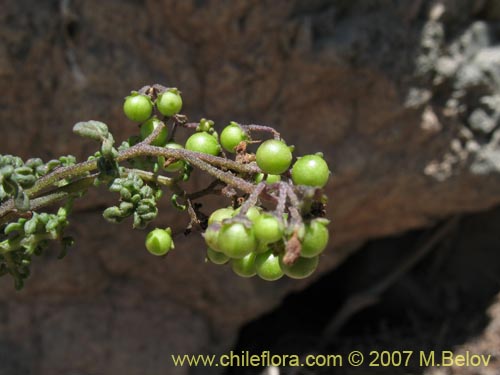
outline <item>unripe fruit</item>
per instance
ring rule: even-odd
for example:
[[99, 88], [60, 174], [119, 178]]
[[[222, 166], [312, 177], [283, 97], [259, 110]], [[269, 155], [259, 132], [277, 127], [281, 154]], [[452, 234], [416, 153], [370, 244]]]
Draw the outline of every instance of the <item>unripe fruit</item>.
[[300, 242], [302, 243], [301, 256], [307, 258], [311, 258], [316, 256], [323, 252], [326, 247], [328, 243], [329, 237], [329, 233], [326, 225], [317, 219], [313, 220], [305, 226], [305, 232], [303, 240]]
[[281, 239], [283, 235], [283, 226], [276, 217], [270, 214], [262, 214], [255, 220], [254, 227], [254, 231], [256, 236], [259, 241], [266, 243], [273, 243]]
[[268, 251], [268, 252], [257, 255], [255, 262], [256, 269], [257, 275], [263, 279], [268, 281], [272, 281], [280, 279], [284, 274], [281, 268], [278, 256], [274, 255], [272, 251]]
[[231, 153], [235, 153], [235, 149], [240, 143], [248, 138], [242, 128], [236, 123], [232, 123], [225, 127], [220, 135], [220, 140], [221, 144], [224, 148], [226, 150]]
[[282, 255], [280, 257], [280, 265], [284, 273], [289, 277], [295, 279], [301, 279], [306, 278], [312, 274], [316, 269], [318, 265], [319, 260], [318, 256], [310, 258], [299, 257], [292, 265], [288, 265], [284, 264]]
[[[143, 140], [147, 138], [148, 136], [152, 134], [155, 129], [163, 123], [155, 117], [152, 117], [141, 125], [140, 130], [141, 139]], [[168, 132], [166, 127], [163, 128], [155, 139], [151, 143], [151, 145], [158, 146], [164, 146], [167, 140]]]
[[288, 170], [292, 160], [292, 154], [288, 146], [284, 142], [272, 139], [274, 140], [268, 140], [262, 143], [258, 148], [256, 154], [256, 160], [257, 164], [262, 170], [265, 173], [278, 175]]
[[229, 257], [223, 253], [214, 250], [210, 248], [207, 248], [207, 259], [213, 263], [216, 264], [221, 265], [226, 263], [229, 261]]
[[165, 229], [167, 230], [157, 228], [148, 233], [146, 238], [145, 245], [147, 249], [150, 253], [154, 255], [159, 256], [167, 254], [170, 250], [174, 248], [174, 244], [171, 236], [171, 232], [170, 228]]
[[256, 275], [255, 260], [257, 255], [253, 252], [240, 259], [235, 259], [231, 260], [231, 265], [234, 272], [239, 276], [248, 278]]
[[153, 105], [149, 97], [141, 94], [134, 93], [129, 96], [125, 98], [125, 101], [123, 106], [123, 110], [127, 118], [133, 121], [138, 122], [143, 122], [150, 118], [152, 114]]
[[231, 258], [238, 259], [245, 257], [246, 255], [255, 250], [257, 243], [253, 230], [250, 228], [246, 228], [242, 223], [231, 223], [229, 224], [224, 224], [220, 231], [217, 243], [221, 251]]
[[[176, 172], [180, 170], [184, 167], [184, 163], [186, 163], [182, 160], [178, 160], [174, 162], [165, 167], [164, 168], [165, 171], [172, 172]], [[179, 144], [172, 142], [165, 144], [165, 148], [179, 149], [183, 149], [183, 147]]]
[[307, 155], [298, 159], [293, 165], [291, 173], [294, 184], [299, 185], [303, 185], [317, 187], [324, 187], [328, 180], [330, 173], [328, 166], [324, 159], [318, 155]]
[[164, 92], [159, 95], [156, 101], [156, 105], [159, 112], [165, 116], [169, 117], [179, 113], [182, 108], [182, 99], [177, 89], [171, 89]]
[[226, 219], [230, 218], [234, 215], [235, 211], [232, 207], [227, 207], [225, 208], [221, 208], [214, 211], [210, 216], [208, 220], [209, 225], [213, 223], [219, 223]]
[[217, 141], [215, 137], [206, 132], [198, 132], [191, 135], [186, 142], [185, 147], [188, 150], [207, 154], [211, 155], [216, 156], [220, 153], [220, 146]]
[[[280, 182], [281, 180], [281, 176], [279, 175], [268, 174], [266, 178], [265, 177], [265, 182], [270, 184]], [[264, 174], [262, 173], [258, 173], [255, 178], [255, 182], [259, 183], [259, 182], [263, 181], [264, 177]]]

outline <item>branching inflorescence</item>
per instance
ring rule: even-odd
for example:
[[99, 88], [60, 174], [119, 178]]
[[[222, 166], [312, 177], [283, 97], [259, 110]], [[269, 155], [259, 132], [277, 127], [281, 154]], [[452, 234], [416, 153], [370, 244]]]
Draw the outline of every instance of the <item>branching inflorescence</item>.
[[[230, 264], [235, 273], [243, 277], [258, 276], [265, 280], [276, 280], [286, 275], [292, 278], [304, 278], [313, 273], [328, 242], [328, 221], [324, 218], [327, 198], [322, 191], [331, 173], [321, 154], [309, 155], [297, 159], [293, 165], [293, 147], [288, 146], [274, 128], [260, 125], [243, 125], [233, 121], [218, 134], [215, 130], [213, 121], [202, 119], [197, 123], [188, 122], [187, 117], [181, 114], [182, 100], [179, 90], [155, 84], [145, 87], [125, 98], [123, 111], [129, 119], [140, 124], [140, 133], [116, 147], [114, 138], [104, 123], [97, 121], [79, 122], [73, 128], [75, 134], [100, 142], [100, 149], [86, 161], [77, 163], [73, 156], [65, 156], [45, 163], [40, 159], [23, 160], [12, 155], [0, 155], [0, 275], [11, 274], [17, 288], [21, 288], [30, 271], [32, 256], [41, 254], [51, 241], [58, 240], [62, 245], [61, 257], [73, 242], [72, 238], [64, 235], [73, 201], [84, 196], [87, 190], [96, 186], [103, 186], [119, 195], [118, 203], [104, 210], [102, 217], [115, 224], [132, 216], [133, 228], [144, 228], [158, 216], [157, 204], [167, 190], [173, 206], [189, 215], [189, 223], [184, 233], [201, 231], [207, 245], [206, 260], [216, 264]], [[145, 244], [150, 253], [163, 257], [175, 247], [170, 228], [155, 228], [147, 235]], [[212, 177], [212, 182], [204, 189], [190, 193], [183, 188], [193, 169], [198, 169]], [[202, 211], [201, 199], [212, 194], [225, 195], [230, 203], [206, 216]], [[174, 138], [180, 127], [192, 132], [184, 147], [175, 142]], [[254, 143], [258, 145], [255, 153], [251, 152]]]

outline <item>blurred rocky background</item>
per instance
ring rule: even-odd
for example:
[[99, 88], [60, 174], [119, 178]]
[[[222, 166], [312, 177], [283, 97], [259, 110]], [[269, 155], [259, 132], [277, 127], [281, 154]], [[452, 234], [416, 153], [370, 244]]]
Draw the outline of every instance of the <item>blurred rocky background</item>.
[[[94, 152], [96, 145], [73, 136], [71, 129], [75, 122], [92, 118], [106, 122], [119, 140], [137, 131], [122, 115], [122, 100], [131, 90], [156, 82], [182, 90], [186, 113], [193, 121], [206, 116], [222, 126], [231, 120], [272, 125], [278, 129], [299, 155], [322, 150], [334, 173], [327, 190], [333, 239], [316, 276], [301, 282], [282, 280], [275, 283], [237, 278], [229, 269], [205, 264], [203, 242], [196, 236], [176, 240], [176, 251], [163, 261], [152, 257], [143, 249], [144, 232], [105, 223], [101, 216], [102, 209], [117, 197], [100, 190], [78, 205], [71, 230], [78, 243], [64, 261], [55, 260], [56, 252], [37, 262], [25, 289], [15, 293], [9, 279], [0, 281], [0, 375], [189, 374], [221, 373], [215, 369], [173, 368], [170, 353], [221, 353], [237, 347], [273, 348], [281, 337], [249, 336], [246, 331], [265, 332], [279, 326], [282, 337], [302, 323], [297, 307], [287, 308], [287, 300], [296, 295], [325, 313], [311, 332], [334, 332], [333, 345], [345, 348], [372, 342], [352, 327], [376, 330], [370, 338], [387, 337], [385, 322], [408, 322], [394, 318], [395, 311], [413, 311], [416, 332], [390, 328], [391, 345], [400, 347], [418, 331], [422, 342], [413, 340], [412, 346], [432, 348], [435, 330], [480, 297], [480, 302], [472, 305], [479, 322], [471, 328], [449, 323], [455, 335], [438, 343], [444, 347], [497, 348], [499, 309], [493, 304], [500, 285], [495, 266], [498, 262], [500, 215], [494, 208], [500, 201], [500, 3], [495, 0], [300, 0], [70, 1], [3, 0], [0, 4], [0, 153], [48, 159], [63, 154], [76, 154], [80, 159]], [[379, 308], [366, 316], [351, 313], [342, 325], [327, 331], [337, 312], [324, 306], [337, 306], [401, 268], [399, 261], [416, 253], [421, 255], [379, 295]], [[181, 231], [187, 220], [165, 204], [157, 225], [177, 223], [174, 228]], [[429, 260], [428, 253], [449, 246], [437, 260]], [[439, 234], [427, 253], [419, 251], [435, 233]], [[434, 264], [432, 280], [421, 262]], [[296, 333], [299, 342], [309, 343], [307, 334]], [[492, 374], [499, 370], [488, 368], [473, 373]], [[257, 318], [274, 310], [266, 322]], [[195, 177], [193, 184], [203, 186], [203, 178]], [[455, 267], [456, 254], [463, 256]], [[390, 241], [381, 237], [399, 235]], [[427, 309], [440, 311], [435, 317]]]

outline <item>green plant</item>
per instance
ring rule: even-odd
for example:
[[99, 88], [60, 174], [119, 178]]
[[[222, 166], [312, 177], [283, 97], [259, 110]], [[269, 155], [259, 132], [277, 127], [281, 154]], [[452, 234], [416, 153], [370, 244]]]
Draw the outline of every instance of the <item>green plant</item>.
[[[164, 229], [155, 229], [146, 236], [146, 248], [155, 255], [167, 255], [174, 247], [173, 238], [181, 233], [202, 232], [208, 247], [206, 258], [217, 264], [230, 263], [235, 273], [248, 278], [256, 274], [266, 280], [275, 280], [287, 273], [292, 277], [308, 275], [328, 241], [328, 220], [324, 219], [327, 199], [320, 187], [292, 182], [293, 172], [288, 169], [292, 161], [292, 152], [275, 129], [266, 126], [231, 123], [231, 129], [239, 131], [221, 141], [229, 151], [235, 151], [234, 159], [219, 154], [221, 149], [213, 121], [202, 119], [197, 123], [188, 122], [186, 116], [179, 113], [183, 103], [179, 91], [155, 84], [143, 88], [127, 97], [124, 106], [125, 115], [134, 121], [143, 122], [140, 132], [116, 146], [114, 138], [104, 123], [97, 121], [78, 122], [73, 128], [74, 133], [99, 143], [99, 150], [85, 160], [77, 162], [72, 155], [45, 162], [37, 158], [24, 161], [12, 155], [0, 155], [0, 275], [11, 275], [19, 289], [29, 275], [33, 256], [42, 254], [52, 241], [59, 241], [62, 245], [61, 258], [74, 241], [66, 233], [74, 200], [84, 197], [88, 189], [106, 189], [117, 194], [118, 202], [103, 211], [103, 218], [112, 223], [119, 223], [130, 220], [133, 228], [144, 229], [157, 218], [159, 201], [167, 195], [174, 208], [186, 212], [189, 219], [185, 229], [176, 234]], [[209, 185], [198, 191], [187, 191], [185, 184], [194, 168], [213, 178]], [[204, 214], [201, 200], [215, 194], [225, 196], [230, 203], [210, 215]], [[182, 130], [193, 132], [184, 148], [174, 142], [177, 133]], [[254, 155], [245, 145], [262, 142]], [[267, 174], [273, 174], [272, 183], [260, 181]], [[315, 258], [306, 262], [301, 257]], [[152, 117], [155, 113], [168, 117]], [[326, 179], [322, 171], [321, 182]]]

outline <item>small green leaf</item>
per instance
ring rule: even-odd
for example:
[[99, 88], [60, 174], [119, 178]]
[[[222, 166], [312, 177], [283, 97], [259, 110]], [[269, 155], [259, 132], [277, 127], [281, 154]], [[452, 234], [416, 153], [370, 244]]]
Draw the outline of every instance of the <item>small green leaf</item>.
[[171, 198], [171, 202], [175, 208], [179, 209], [181, 211], [185, 211], [187, 208], [187, 206], [183, 204], [181, 204], [177, 201], [179, 198], [180, 197], [176, 194], [173, 194]]
[[122, 220], [120, 208], [116, 207], [115, 205], [104, 210], [103, 215], [104, 218], [108, 221], [113, 223], [117, 223], [121, 221]]
[[37, 232], [38, 224], [38, 215], [35, 213], [34, 213], [32, 218], [25, 223], [24, 228], [25, 233], [29, 235], [29, 234], [33, 234]]
[[19, 231], [17, 232], [19, 232], [23, 230], [24, 226], [24, 222], [20, 222], [14, 222], [10, 223], [5, 227], [4, 232], [7, 235], [13, 232]]
[[102, 155], [107, 159], [111, 159], [115, 158], [118, 154], [117, 150], [113, 147], [114, 141], [114, 139], [111, 134], [108, 134], [104, 140], [103, 141], [101, 148]]
[[80, 136], [92, 139], [98, 141], [103, 141], [107, 137], [109, 133], [107, 125], [103, 123], [98, 121], [91, 120], [84, 122], [79, 122], [73, 126], [73, 132]]

